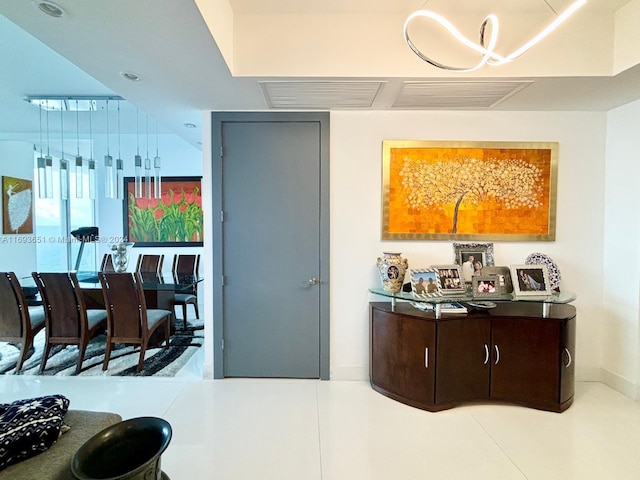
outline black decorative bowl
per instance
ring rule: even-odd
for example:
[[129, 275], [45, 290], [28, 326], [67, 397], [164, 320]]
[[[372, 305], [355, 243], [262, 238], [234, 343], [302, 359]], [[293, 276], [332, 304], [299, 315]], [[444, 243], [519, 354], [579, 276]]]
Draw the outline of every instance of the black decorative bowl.
[[168, 478], [160, 469], [160, 457], [170, 443], [172, 432], [170, 424], [163, 419], [154, 417], [139, 417], [124, 421], [106, 428], [85, 442], [75, 454], [71, 466], [72, 472], [77, 480], [159, 480]]

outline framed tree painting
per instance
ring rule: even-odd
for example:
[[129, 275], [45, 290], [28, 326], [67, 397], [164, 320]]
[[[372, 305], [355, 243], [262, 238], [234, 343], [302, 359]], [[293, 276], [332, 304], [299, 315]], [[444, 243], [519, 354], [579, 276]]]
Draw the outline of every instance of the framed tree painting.
[[456, 240], [555, 241], [558, 146], [556, 142], [543, 143], [383, 141], [382, 240]]
[[33, 234], [33, 204], [32, 181], [8, 176], [2, 176], [2, 214], [3, 234]]
[[128, 241], [135, 242], [135, 246], [203, 246], [203, 221], [201, 177], [161, 177], [161, 198], [135, 198], [135, 179], [131, 177], [124, 177], [124, 190], [125, 194], [123, 232]]

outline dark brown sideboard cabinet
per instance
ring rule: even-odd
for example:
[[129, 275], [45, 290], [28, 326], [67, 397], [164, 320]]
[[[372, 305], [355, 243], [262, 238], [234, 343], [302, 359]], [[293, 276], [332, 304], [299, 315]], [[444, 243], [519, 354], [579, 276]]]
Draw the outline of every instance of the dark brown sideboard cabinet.
[[542, 304], [527, 302], [502, 302], [492, 309], [480, 311], [472, 310], [467, 314], [444, 314], [437, 320], [433, 312], [423, 312], [407, 303], [372, 302], [370, 306], [370, 379], [373, 389], [400, 402], [429, 411], [444, 410], [466, 402], [493, 401], [513, 403], [537, 409], [559, 412], [566, 410], [573, 402], [575, 373], [574, 358], [576, 327], [576, 312], [573, 306], [565, 304], [551, 304], [548, 317], [542, 318]]

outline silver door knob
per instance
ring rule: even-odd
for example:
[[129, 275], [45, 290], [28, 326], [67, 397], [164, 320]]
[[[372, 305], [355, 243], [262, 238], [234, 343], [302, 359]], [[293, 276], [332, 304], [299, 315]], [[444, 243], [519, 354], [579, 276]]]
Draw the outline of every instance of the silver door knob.
[[319, 284], [321, 282], [315, 277], [311, 277], [310, 279], [305, 282], [303, 282], [303, 286], [304, 285], [310, 286]]

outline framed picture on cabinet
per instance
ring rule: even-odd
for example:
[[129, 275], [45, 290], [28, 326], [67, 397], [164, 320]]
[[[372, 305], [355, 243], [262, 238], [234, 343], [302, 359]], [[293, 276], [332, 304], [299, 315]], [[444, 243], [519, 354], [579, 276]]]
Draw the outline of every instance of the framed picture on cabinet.
[[514, 291], [515, 296], [537, 296], [552, 295], [548, 270], [546, 265], [511, 265], [511, 274]]
[[513, 288], [510, 269], [508, 266], [491, 266], [485, 267], [481, 270], [483, 276], [498, 276], [497, 286], [501, 293], [505, 294], [513, 292]]
[[466, 291], [465, 283], [462, 277], [461, 265], [451, 264], [449, 265], [436, 265], [431, 267], [438, 272], [439, 284], [440, 288], [443, 294], [460, 294]]
[[417, 298], [423, 298], [438, 297], [443, 295], [440, 286], [438, 271], [432, 268], [426, 269], [414, 269], [410, 270], [411, 283], [413, 296]]
[[493, 243], [453, 243], [454, 253], [454, 262], [461, 266], [463, 278], [466, 283], [471, 283], [473, 274], [479, 274], [484, 267], [494, 265], [494, 260]]
[[499, 283], [498, 277], [494, 275], [477, 275], [473, 277], [472, 284], [472, 295], [474, 298], [497, 297], [501, 296], [502, 292]]

